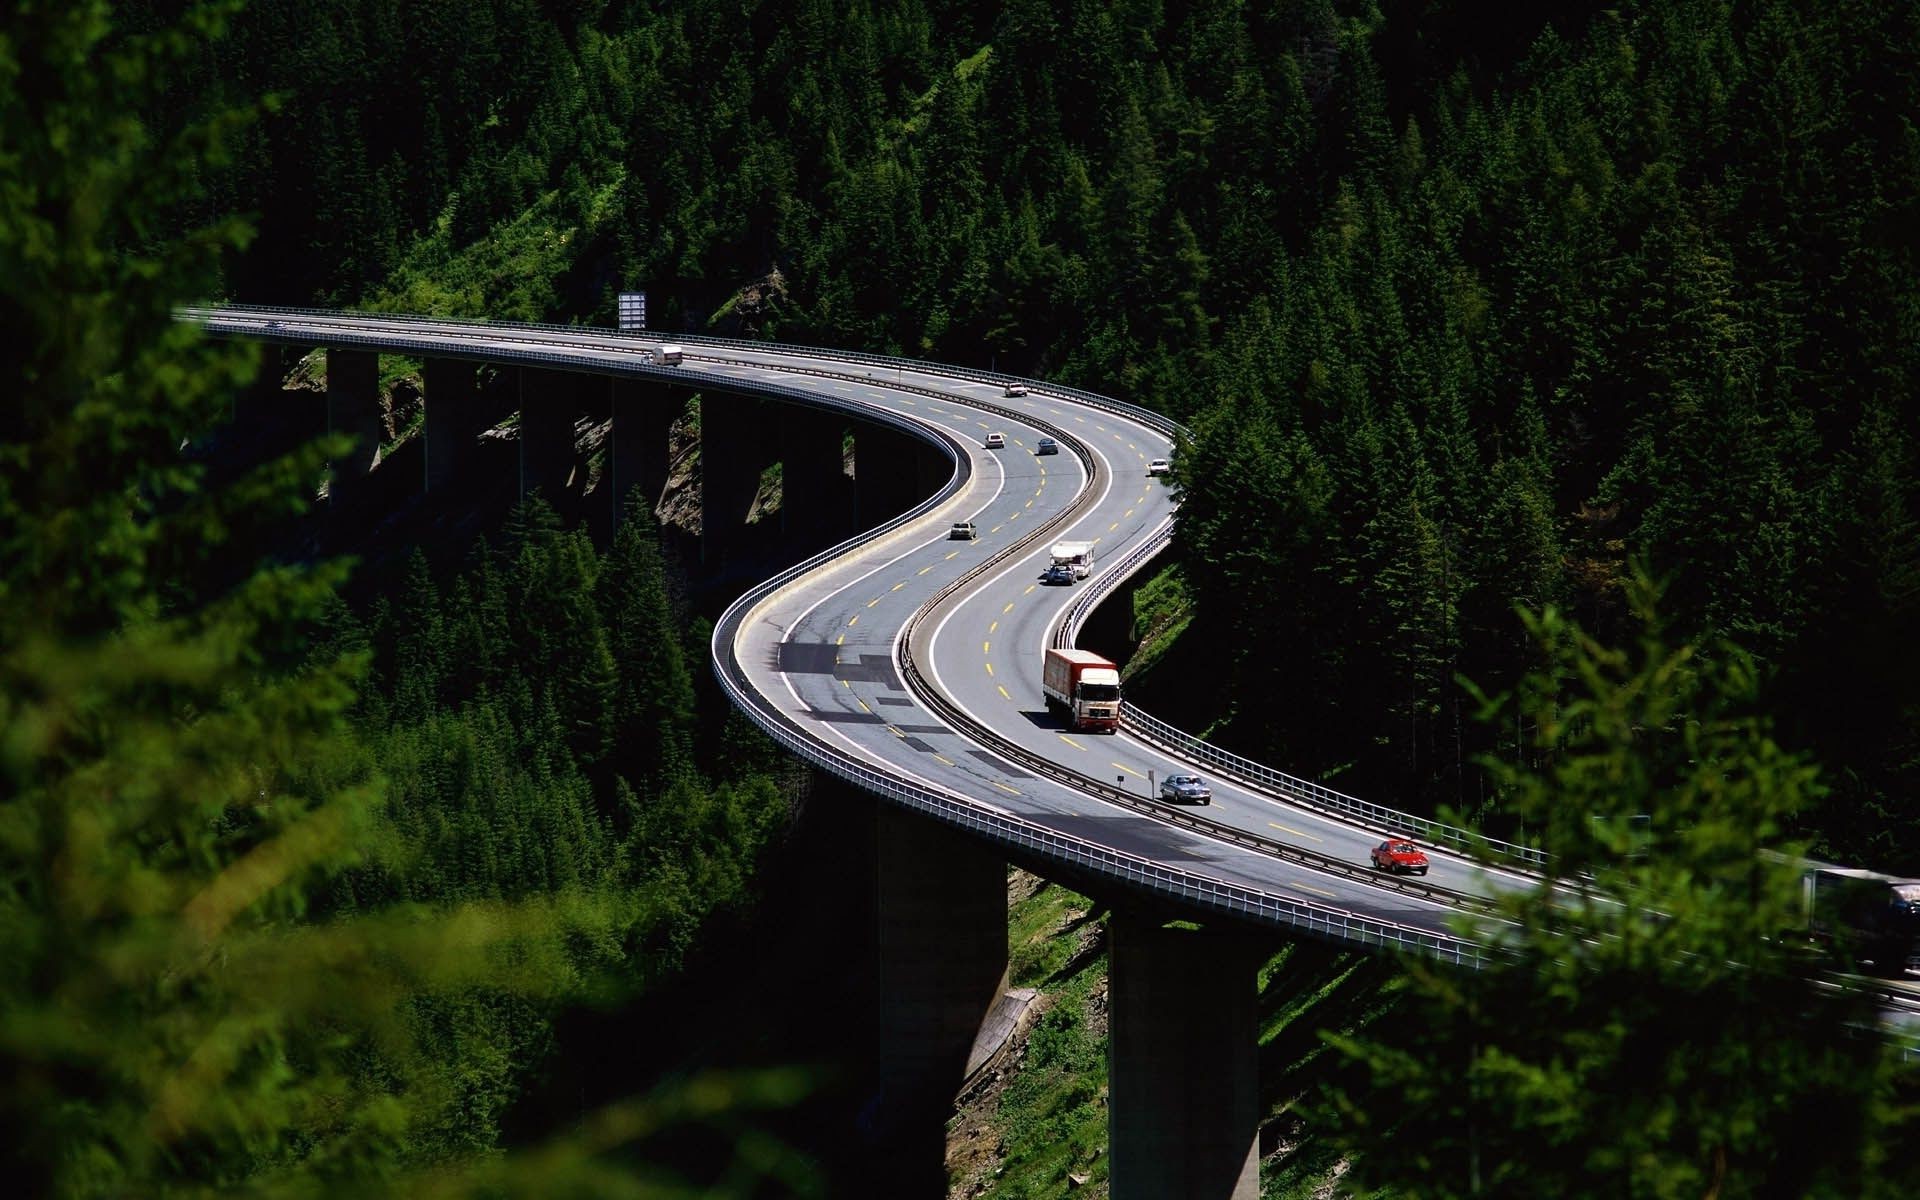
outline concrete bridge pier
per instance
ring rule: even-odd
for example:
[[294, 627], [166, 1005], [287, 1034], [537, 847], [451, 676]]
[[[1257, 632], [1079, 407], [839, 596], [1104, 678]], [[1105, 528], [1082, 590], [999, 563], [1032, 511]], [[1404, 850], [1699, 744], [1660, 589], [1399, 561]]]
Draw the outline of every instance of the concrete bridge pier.
[[702, 560], [715, 565], [744, 540], [765, 472], [782, 458], [779, 441], [780, 421], [770, 401], [706, 392], [701, 394], [700, 423], [701, 450]]
[[1242, 935], [1166, 927], [1157, 919], [1116, 909], [1110, 921], [1110, 980], [1111, 994], [1109, 1124], [1111, 1200], [1258, 1200], [1257, 971], [1263, 957], [1258, 943]]
[[537, 490], [551, 498], [575, 485], [578, 466], [574, 430], [576, 417], [590, 406], [592, 389], [605, 387], [604, 378], [579, 373], [528, 367], [519, 368], [520, 453], [519, 494], [523, 497]]
[[478, 388], [479, 363], [429, 357], [423, 364], [426, 417], [424, 428], [424, 490], [431, 492], [445, 488], [468, 469], [474, 457], [478, 435], [487, 424]]
[[684, 409], [683, 393], [672, 385], [633, 378], [615, 378], [611, 382], [611, 428], [607, 458], [613, 525], [617, 526], [629, 492], [638, 489], [650, 509], [658, 509], [670, 471], [670, 426]]
[[782, 494], [781, 519], [783, 536], [800, 552], [809, 555], [853, 533], [855, 513], [853, 483], [846, 473], [845, 448], [846, 418], [798, 404], [779, 405]]
[[854, 470], [856, 489], [856, 522], [859, 528], [870, 528], [909, 508], [937, 490], [951, 474], [952, 466], [943, 455], [906, 434], [888, 427], [858, 421], [854, 426]]
[[878, 1092], [871, 1105], [881, 1138], [874, 1179], [895, 1195], [944, 1195], [944, 1125], [967, 1071], [977, 1038], [1007, 994], [1006, 888], [1007, 866], [1003, 856], [957, 831], [876, 801], [875, 890]]
[[327, 432], [348, 435], [354, 443], [346, 455], [330, 463], [329, 499], [336, 502], [351, 494], [372, 470], [382, 441], [378, 353], [333, 347], [326, 350], [326, 370]]

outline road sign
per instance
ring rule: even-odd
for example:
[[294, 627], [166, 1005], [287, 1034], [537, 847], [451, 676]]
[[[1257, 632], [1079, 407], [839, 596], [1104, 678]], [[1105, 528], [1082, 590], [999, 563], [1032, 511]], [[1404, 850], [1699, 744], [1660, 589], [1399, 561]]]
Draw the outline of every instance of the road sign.
[[618, 328], [622, 331], [642, 331], [646, 329], [646, 292], [623, 292], [618, 294]]

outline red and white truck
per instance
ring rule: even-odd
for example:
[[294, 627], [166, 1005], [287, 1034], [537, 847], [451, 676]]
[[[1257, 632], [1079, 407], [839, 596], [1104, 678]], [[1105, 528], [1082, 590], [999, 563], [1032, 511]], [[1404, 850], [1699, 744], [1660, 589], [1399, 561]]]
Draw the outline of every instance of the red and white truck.
[[1043, 689], [1048, 707], [1062, 712], [1075, 730], [1115, 731], [1119, 723], [1120, 701], [1120, 681], [1117, 665], [1094, 652], [1077, 649], [1050, 649], [1046, 651], [1043, 675]]

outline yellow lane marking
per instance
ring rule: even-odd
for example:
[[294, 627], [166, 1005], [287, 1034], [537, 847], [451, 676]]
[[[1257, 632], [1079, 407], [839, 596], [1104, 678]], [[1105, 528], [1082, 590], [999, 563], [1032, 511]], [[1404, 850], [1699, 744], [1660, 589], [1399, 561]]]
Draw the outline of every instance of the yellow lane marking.
[[1018, 511], [1007, 518], [1007, 522], [1018, 520], [1021, 514]]
[[997, 631], [999, 621], [995, 620], [990, 625], [988, 633], [990, 634]]
[[858, 619], [858, 614], [856, 614], [848, 620], [848, 625], [851, 626], [857, 624]]
[[993, 780], [993, 786], [1012, 795], [1019, 796], [1023, 794], [1013, 788]]
[[1125, 774], [1137, 776], [1143, 774], [1135, 768], [1114, 761], [1111, 766]]
[[998, 533], [1004, 526], [1004, 522], [1000, 525], [993, 526], [989, 533]]
[[862, 711], [869, 714], [873, 711], [864, 700], [856, 699], [856, 702]]
[[1034, 501], [1030, 499], [1025, 503], [1024, 508], [1029, 509], [1032, 507], [1033, 502]]
[[1008, 602], [1003, 609], [1003, 615], [1012, 611], [1015, 606], [1013, 602]]
[[905, 586], [904, 581], [891, 586], [890, 592], [896, 592]]
[[892, 725], [888, 725], [887, 728], [897, 738], [904, 740], [906, 736], [902, 731]]
[[977, 426], [984, 429], [990, 428], [989, 423], [982, 421], [976, 421]]
[[1295, 836], [1318, 842], [1322, 841], [1322, 839], [1274, 822], [1269, 822], [1270, 827], [1276, 828]]
[[1037, 584], [1030, 584], [1023, 593], [1023, 595], [1028, 594], [1037, 589]]
[[1075, 749], [1084, 751], [1086, 748], [1066, 735], [1060, 734], [1060, 739], [1067, 744]]
[[1110, 525], [1109, 530], [1110, 532], [1116, 530], [1117, 530], [1118, 524], [1117, 522]]
[[850, 690], [851, 685], [850, 680], [841, 680], [843, 687]]
[[945, 560], [950, 560], [958, 555], [959, 551], [955, 551], [951, 552], [945, 556]]
[[955, 766], [954, 762], [937, 753], [933, 755], [936, 760], [946, 766], [951, 767]]
[[1078, 423], [1082, 424], [1086, 424], [1085, 419], [1077, 415], [1073, 419]]
[[933, 568], [930, 565], [922, 568], [915, 574], [918, 576], [922, 576], [927, 573]]
[[845, 634], [843, 633], [836, 638], [836, 645], [844, 645], [845, 639]]
[[991, 676], [994, 674], [992, 663], [988, 662], [985, 665], [987, 673]]
[[999, 686], [998, 689], [1003, 698], [1011, 700], [1011, 696], [1003, 686]]
[[[1129, 449], [1137, 449], [1134, 443], [1130, 442], [1125, 443]], [[1144, 454], [1139, 454], [1138, 457], [1145, 458]]]
[[910, 398], [900, 397], [900, 402], [907, 405], [911, 406], [916, 403]]
[[1130, 518], [1133, 514], [1135, 510], [1130, 508], [1123, 513], [1123, 518]]
[[990, 641], [983, 641], [983, 655], [987, 655], [990, 654]]
[[1337, 898], [1335, 893], [1316, 887], [1310, 885], [1300, 884], [1288, 884], [1282, 886], [1289, 886], [1301, 890], [1315, 893], [1328, 898]]

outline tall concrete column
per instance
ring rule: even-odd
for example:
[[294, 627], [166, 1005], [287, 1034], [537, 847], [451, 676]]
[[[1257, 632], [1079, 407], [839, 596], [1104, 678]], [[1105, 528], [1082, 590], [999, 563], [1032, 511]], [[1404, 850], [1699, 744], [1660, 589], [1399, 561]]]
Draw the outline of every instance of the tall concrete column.
[[854, 425], [854, 465], [857, 526], [862, 529], [870, 528], [910, 508], [930, 492], [921, 491], [921, 448], [917, 440], [887, 427], [857, 421]]
[[702, 558], [712, 564], [720, 561], [729, 546], [744, 538], [748, 519], [765, 471], [780, 459], [779, 424], [770, 402], [706, 391], [701, 397], [700, 424], [701, 450]]
[[346, 434], [354, 440], [349, 453], [331, 463], [330, 496], [337, 499], [351, 491], [372, 470], [382, 439], [379, 385], [379, 355], [374, 352], [331, 348], [327, 349], [327, 425], [329, 433]]
[[1006, 992], [1008, 965], [1006, 933], [1006, 864], [1003, 856], [957, 832], [883, 802], [877, 805], [875, 903], [877, 955], [879, 1107], [890, 1136], [885, 1139], [879, 1174], [891, 1175], [889, 1195], [944, 1195], [943, 1165], [944, 1121], [963, 1082], [974, 1040]]
[[474, 455], [476, 437], [486, 424], [477, 384], [479, 364], [460, 360], [428, 358], [422, 363], [426, 410], [424, 432], [425, 449], [424, 486], [428, 492], [443, 488], [464, 472]]
[[1148, 917], [1116, 911], [1110, 921], [1110, 981], [1111, 993], [1109, 1121], [1111, 1200], [1258, 1200], [1257, 971], [1262, 955], [1258, 944], [1245, 936], [1168, 928]]
[[637, 379], [615, 378], [611, 385], [611, 431], [608, 455], [609, 489], [615, 526], [630, 491], [638, 489], [650, 508], [658, 506], [666, 485], [670, 466], [669, 428], [684, 408], [683, 392], [672, 385]]
[[783, 492], [781, 513], [783, 534], [796, 550], [811, 553], [854, 532], [854, 498], [852, 481], [846, 473], [844, 447], [846, 421], [844, 417], [797, 404], [779, 405]]
[[520, 493], [523, 497], [539, 489], [550, 496], [571, 486], [576, 466], [574, 431], [575, 417], [585, 408], [585, 392], [594, 377], [571, 372], [525, 367], [520, 369]]

